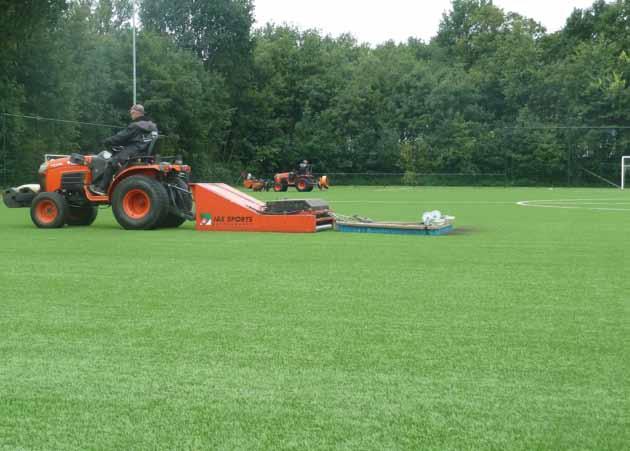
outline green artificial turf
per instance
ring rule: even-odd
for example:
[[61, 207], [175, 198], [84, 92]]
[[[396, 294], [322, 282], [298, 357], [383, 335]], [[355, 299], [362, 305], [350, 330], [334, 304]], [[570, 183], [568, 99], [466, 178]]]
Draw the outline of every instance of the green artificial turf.
[[[330, 232], [302, 235], [194, 232], [192, 223], [176, 230], [133, 232], [120, 229], [106, 209], [92, 227], [40, 231], [31, 224], [28, 210], [0, 208], [0, 449], [109, 449], [120, 450], [171, 449], [627, 449], [630, 439], [629, 366], [630, 358], [630, 192], [578, 189], [334, 188], [307, 196], [327, 198], [337, 212], [388, 220], [419, 220], [423, 211], [437, 209], [457, 217], [455, 234], [443, 237], [368, 235]], [[515, 203], [524, 200], [553, 200], [542, 205], [572, 208], [526, 208]], [[261, 199], [280, 198], [276, 193], [263, 193]]]

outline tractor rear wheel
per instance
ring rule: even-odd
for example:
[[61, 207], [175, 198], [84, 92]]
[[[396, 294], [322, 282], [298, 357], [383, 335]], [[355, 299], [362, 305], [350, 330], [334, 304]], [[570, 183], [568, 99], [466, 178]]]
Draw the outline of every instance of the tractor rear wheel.
[[176, 228], [182, 225], [186, 220], [186, 219], [176, 215], [172, 213], [169, 213], [163, 221], [159, 226], [159, 227], [164, 228]]
[[112, 196], [112, 209], [118, 223], [124, 228], [130, 230], [147, 230], [156, 228], [163, 222], [168, 212], [169, 204], [168, 195], [164, 186], [156, 180], [146, 176], [137, 175], [126, 178], [117, 185]]
[[300, 192], [309, 192], [313, 190], [313, 185], [308, 179], [304, 178], [300, 178], [299, 180], [298, 178], [296, 185], [296, 189]]
[[30, 212], [33, 223], [40, 228], [62, 228], [65, 224], [69, 207], [66, 199], [58, 193], [54, 192], [44, 192], [36, 195], [32, 202]]
[[92, 224], [95, 220], [97, 216], [98, 212], [98, 207], [94, 206], [75, 207], [71, 206], [68, 209], [68, 213], [66, 219], [66, 224], [70, 226], [88, 226]]
[[[175, 187], [167, 187], [170, 191], [170, 197], [179, 211], [187, 214], [191, 214], [193, 209], [193, 199], [192, 194], [187, 194], [186, 192], [191, 193], [187, 182], [181, 179], [177, 179], [171, 182]], [[182, 225], [187, 220], [183, 217], [170, 211], [169, 211], [163, 221], [157, 226], [161, 228], [176, 228]]]

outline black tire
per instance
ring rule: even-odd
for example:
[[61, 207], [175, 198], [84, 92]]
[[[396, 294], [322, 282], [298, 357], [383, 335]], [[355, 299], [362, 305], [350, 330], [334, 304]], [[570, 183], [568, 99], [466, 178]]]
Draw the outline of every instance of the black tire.
[[[193, 201], [192, 194], [186, 194], [181, 190], [184, 190], [190, 193], [189, 185], [183, 180], [178, 178], [170, 182], [173, 186], [174, 185], [179, 189], [167, 188], [171, 190], [171, 198], [175, 203], [174, 208], [186, 214], [192, 214], [193, 206]], [[158, 227], [163, 228], [176, 228], [182, 225], [187, 219], [170, 211], [166, 216], [163, 221]]]
[[285, 183], [275, 183], [273, 188], [275, 192], [286, 192], [288, 189], [288, 185]]
[[173, 193], [173, 197], [175, 202], [175, 207], [180, 211], [186, 214], [191, 214], [193, 209], [193, 197], [187, 182], [183, 180], [178, 178], [174, 182], [170, 183], [174, 185], [179, 189], [172, 189]]
[[302, 192], [309, 192], [313, 190], [313, 184], [307, 179], [305, 178], [301, 178], [296, 181], [295, 187], [296, 186], [297, 191]]
[[172, 213], [168, 213], [167, 215], [159, 227], [162, 228], [176, 228], [182, 225], [186, 220], [186, 219]]
[[115, 218], [122, 227], [129, 230], [149, 230], [158, 227], [164, 220], [168, 213], [169, 201], [166, 189], [159, 181], [146, 176], [135, 175], [122, 180], [114, 190], [111, 204]]
[[54, 192], [44, 192], [36, 195], [31, 205], [30, 213], [33, 223], [39, 228], [62, 228], [65, 224], [69, 207], [66, 199], [58, 193]]
[[88, 226], [92, 225], [96, 218], [98, 213], [98, 207], [94, 206], [77, 207], [69, 206], [68, 213], [66, 219], [66, 224], [70, 226]]

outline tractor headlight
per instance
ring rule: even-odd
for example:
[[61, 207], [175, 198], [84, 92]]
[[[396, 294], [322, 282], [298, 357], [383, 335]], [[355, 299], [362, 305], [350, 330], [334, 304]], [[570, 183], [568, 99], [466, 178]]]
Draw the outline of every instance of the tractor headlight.
[[41, 164], [38, 170], [38, 173], [41, 174], [45, 173], [45, 170], [46, 172], [48, 166], [48, 162], [45, 162]]
[[159, 168], [161, 172], [167, 172], [171, 171], [172, 167], [169, 163], [163, 162], [161, 162]]

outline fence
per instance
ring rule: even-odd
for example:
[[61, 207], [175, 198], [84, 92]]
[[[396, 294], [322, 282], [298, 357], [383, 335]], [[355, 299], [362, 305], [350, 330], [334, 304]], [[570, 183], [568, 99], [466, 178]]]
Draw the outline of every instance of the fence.
[[334, 172], [323, 174], [314, 174], [317, 176], [325, 175], [329, 178], [330, 182], [336, 186], [362, 185], [385, 186], [508, 186], [508, 181], [506, 177], [506, 173], [419, 173], [413, 172], [391, 173], [368, 172], [362, 173], [344, 173]]
[[[489, 145], [492, 149], [478, 148], [472, 150], [475, 154], [464, 170], [457, 170], [374, 172], [326, 172], [333, 185], [485, 186], [561, 186], [610, 187], [621, 185], [620, 163], [622, 155], [630, 155], [630, 127], [514, 127], [495, 130]], [[45, 153], [93, 153], [103, 149], [102, 140], [124, 125], [69, 121], [34, 116], [0, 113], [0, 188], [37, 181], [37, 171]], [[212, 163], [206, 154], [187, 154], [179, 149], [179, 137], [163, 136], [160, 142], [160, 153], [171, 155], [183, 152], [193, 167], [193, 179], [198, 180], [238, 183], [241, 170], [247, 169], [247, 163], [241, 169], [227, 169], [225, 165]], [[274, 174], [254, 174], [261, 177], [271, 178]], [[434, 154], [439, 155], [440, 149], [433, 149]]]
[[622, 156], [630, 154], [630, 127], [618, 126], [565, 126], [559, 127], [541, 126], [537, 127], [508, 128], [502, 130], [502, 140], [506, 153], [506, 176], [510, 185], [551, 186], [618, 187], [621, 182], [620, 163]]

